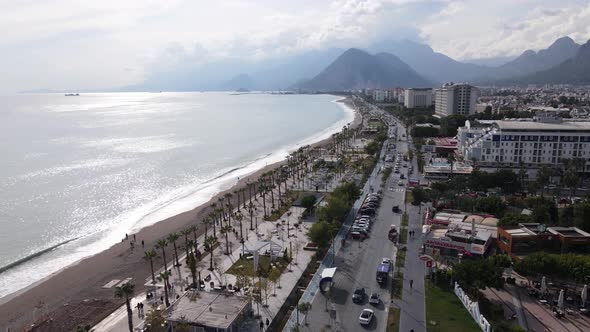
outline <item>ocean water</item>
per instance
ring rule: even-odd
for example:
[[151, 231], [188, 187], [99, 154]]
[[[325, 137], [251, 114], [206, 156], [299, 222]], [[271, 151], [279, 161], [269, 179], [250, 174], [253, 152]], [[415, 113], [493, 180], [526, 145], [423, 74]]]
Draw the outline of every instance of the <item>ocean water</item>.
[[119, 241], [124, 235], [162, 219], [198, 206], [220, 191], [232, 186], [237, 180], [273, 162], [281, 160], [292, 150], [330, 136], [353, 119], [352, 111], [336, 101], [338, 97], [327, 95], [294, 95], [202, 93], [97, 93], [71, 97], [55, 94], [0, 96], [0, 260], [0, 269], [29, 256], [57, 246], [54, 250], [0, 272], [0, 298], [25, 287], [83, 258], [105, 249]]

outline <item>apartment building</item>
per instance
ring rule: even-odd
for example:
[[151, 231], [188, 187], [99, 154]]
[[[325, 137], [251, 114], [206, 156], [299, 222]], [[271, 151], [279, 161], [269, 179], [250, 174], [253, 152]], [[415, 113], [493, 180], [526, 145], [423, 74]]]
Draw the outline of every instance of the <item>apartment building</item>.
[[432, 89], [426, 88], [411, 88], [409, 89], [405, 89], [404, 94], [404, 106], [407, 108], [424, 108], [429, 107], [433, 104], [432, 95]]
[[476, 160], [480, 165], [497, 166], [517, 166], [538, 167], [542, 165], [560, 167], [566, 159], [582, 159], [586, 162], [585, 170], [589, 171], [590, 151], [590, 121], [586, 120], [565, 120], [548, 113], [539, 115], [532, 119], [485, 121], [480, 121], [474, 126], [467, 120], [464, 127], [459, 128], [457, 136], [459, 149], [465, 160]]
[[479, 89], [466, 83], [447, 83], [440, 88], [435, 90], [435, 114], [442, 117], [452, 115], [454, 114], [467, 115], [475, 113], [476, 109], [476, 103], [480, 93]]

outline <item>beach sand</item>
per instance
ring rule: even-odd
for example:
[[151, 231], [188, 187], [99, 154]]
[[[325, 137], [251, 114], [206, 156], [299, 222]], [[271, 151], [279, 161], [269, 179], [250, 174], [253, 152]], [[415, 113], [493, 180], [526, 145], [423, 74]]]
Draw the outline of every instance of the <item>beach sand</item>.
[[[50, 313], [54, 320], [53, 328], [38, 329], [42, 331], [55, 331], [56, 325], [74, 315], [86, 324], [95, 324], [116, 309], [124, 301], [114, 298], [114, 288], [106, 289], [101, 287], [115, 279], [134, 278], [137, 294], [145, 290], [144, 281], [150, 274], [149, 264], [143, 259], [144, 251], [153, 248], [156, 241], [170, 234], [195, 224], [199, 226], [199, 236], [205, 231], [200, 222], [210, 209], [209, 205], [225, 194], [246, 186], [247, 181], [255, 181], [260, 175], [285, 163], [282, 161], [265, 167], [246, 177], [241, 178], [235, 186], [214, 196], [210, 201], [194, 209], [166, 219], [144, 228], [135, 234], [137, 242], [133, 251], [128, 241], [123, 241], [102, 252], [82, 260], [39, 282], [15, 294], [7, 296], [0, 305], [0, 325], [2, 332], [8, 327], [15, 331], [19, 331]], [[360, 116], [356, 110], [351, 127], [360, 125]], [[311, 145], [324, 146], [332, 139], [328, 138]], [[153, 265], [158, 268], [164, 264], [158, 256]], [[354, 109], [349, 101], [341, 100], [350, 108]], [[145, 248], [140, 247], [142, 239], [145, 243]]]

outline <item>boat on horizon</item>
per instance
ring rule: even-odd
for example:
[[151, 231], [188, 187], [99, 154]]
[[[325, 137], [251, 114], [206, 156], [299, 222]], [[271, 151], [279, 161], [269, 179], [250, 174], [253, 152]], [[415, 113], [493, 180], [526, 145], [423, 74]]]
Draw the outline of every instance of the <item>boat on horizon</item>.
[[64, 94], [64, 96], [80, 96], [80, 94], [78, 93], [68, 93]]

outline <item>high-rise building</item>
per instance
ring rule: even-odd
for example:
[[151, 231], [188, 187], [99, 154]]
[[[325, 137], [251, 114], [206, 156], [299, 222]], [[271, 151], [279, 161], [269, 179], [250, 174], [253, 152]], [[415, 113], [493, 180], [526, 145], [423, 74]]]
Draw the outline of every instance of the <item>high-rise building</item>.
[[426, 88], [412, 88], [404, 90], [404, 106], [407, 108], [421, 108], [430, 107], [432, 104], [432, 89]]
[[373, 93], [373, 100], [376, 102], [384, 102], [385, 100], [385, 91], [383, 90], [374, 90]]
[[480, 93], [479, 89], [466, 83], [447, 83], [440, 88], [435, 90], [435, 113], [440, 116], [448, 116], [454, 114], [467, 115], [475, 113], [476, 103]]

